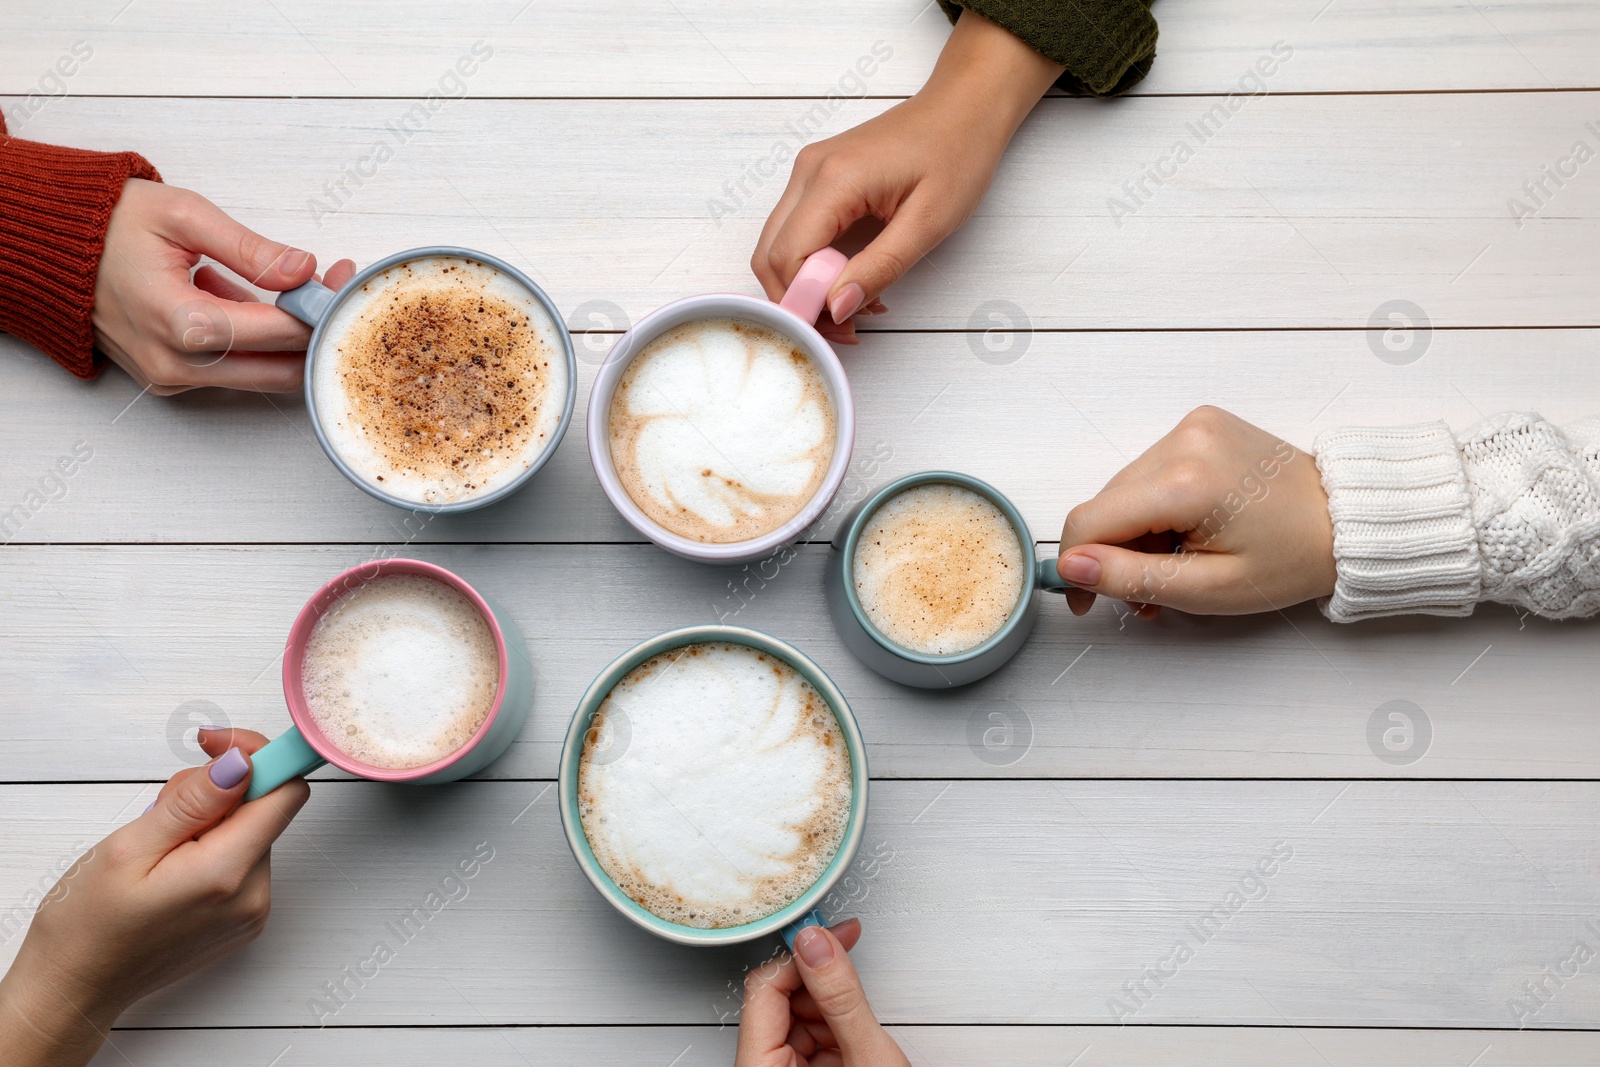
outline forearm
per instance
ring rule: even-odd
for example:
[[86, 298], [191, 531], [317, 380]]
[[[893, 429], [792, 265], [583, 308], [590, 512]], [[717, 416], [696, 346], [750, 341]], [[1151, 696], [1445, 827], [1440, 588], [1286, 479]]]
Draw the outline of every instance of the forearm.
[[23, 952], [0, 983], [0, 1047], [6, 1048], [7, 1067], [79, 1067], [90, 1062], [102, 1045], [118, 1013], [114, 1008], [91, 1002], [88, 998], [77, 996], [53, 981], [47, 971], [35, 973]]

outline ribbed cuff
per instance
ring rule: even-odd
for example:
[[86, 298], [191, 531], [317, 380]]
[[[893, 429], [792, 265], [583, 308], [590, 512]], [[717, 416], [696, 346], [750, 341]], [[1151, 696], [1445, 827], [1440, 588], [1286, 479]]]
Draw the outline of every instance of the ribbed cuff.
[[1319, 605], [1330, 620], [1340, 622], [1411, 613], [1464, 617], [1472, 612], [1481, 591], [1480, 561], [1470, 499], [1456, 442], [1446, 423], [1440, 422], [1405, 427], [1338, 429], [1321, 434], [1314, 445], [1333, 524], [1337, 577], [1334, 595]]
[[1064, 91], [1078, 95], [1111, 96], [1124, 92], [1143, 79], [1153, 64], [1159, 29], [1146, 0], [1095, 0], [1085, 3], [1064, 4], [1024, 0], [939, 0], [940, 6], [953, 23], [964, 8], [998, 24], [1049, 59], [1067, 68], [1055, 84]]
[[39, 348], [80, 378], [92, 378], [98, 373], [91, 320], [95, 285], [110, 217], [128, 178], [160, 179], [154, 167], [137, 153], [101, 153], [42, 144], [0, 135], [0, 328]]

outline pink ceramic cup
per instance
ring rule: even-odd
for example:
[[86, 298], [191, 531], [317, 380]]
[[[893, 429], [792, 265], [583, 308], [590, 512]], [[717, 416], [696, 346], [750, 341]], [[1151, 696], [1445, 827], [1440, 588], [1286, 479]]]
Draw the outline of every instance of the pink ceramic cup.
[[[690, 559], [713, 564], [742, 564], [764, 559], [805, 531], [824, 514], [848, 472], [855, 431], [854, 406], [848, 378], [835, 352], [813, 325], [822, 310], [828, 291], [849, 259], [830, 246], [808, 257], [780, 303], [738, 294], [707, 294], [678, 300], [649, 313], [619, 339], [599, 371], [590, 394], [587, 416], [587, 439], [591, 462], [603, 490], [620, 515], [637, 531], [671, 553]], [[629, 363], [650, 341], [671, 328], [692, 321], [729, 317], [754, 321], [794, 340], [806, 350], [826, 381], [835, 416], [836, 437], [832, 461], [815, 495], [790, 521], [760, 537], [733, 543], [709, 543], [689, 539], [667, 530], [648, 517], [625, 490], [613, 464], [610, 447], [609, 415], [614, 392]]]
[[[454, 781], [477, 772], [504, 753], [522, 730], [531, 703], [533, 690], [532, 668], [520, 630], [507, 611], [448, 570], [420, 560], [388, 559], [365, 563], [341, 573], [318, 590], [301, 610], [289, 632], [283, 663], [283, 682], [286, 701], [294, 726], [252, 756], [253, 772], [246, 800], [262, 796], [290, 779], [306, 774], [326, 763], [361, 777], [377, 781], [427, 784]], [[436, 580], [459, 591], [480, 611], [491, 629], [501, 663], [496, 698], [487, 718], [472, 739], [445, 758], [426, 765], [398, 769], [372, 766], [350, 757], [326, 738], [309, 712], [302, 686], [302, 668], [307, 642], [316, 623], [346, 594], [383, 575], [416, 575]]]

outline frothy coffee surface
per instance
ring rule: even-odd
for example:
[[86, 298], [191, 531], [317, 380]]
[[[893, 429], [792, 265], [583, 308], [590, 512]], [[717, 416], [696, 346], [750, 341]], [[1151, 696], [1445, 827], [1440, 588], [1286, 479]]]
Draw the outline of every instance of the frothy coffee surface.
[[461, 257], [424, 257], [397, 265], [363, 282], [357, 295], [347, 298], [325, 327], [314, 365], [314, 394], [319, 420], [334, 450], [362, 479], [390, 495], [421, 503], [442, 504], [484, 495], [512, 481], [540, 457], [559, 426], [566, 399], [567, 366], [555, 325], [535, 296], [514, 279], [485, 264]]
[[1000, 630], [1016, 609], [1029, 576], [1020, 539], [1003, 512], [986, 497], [962, 486], [931, 483], [912, 487], [890, 498], [873, 513], [860, 532], [852, 565], [854, 590], [870, 622], [893, 643], [923, 654], [950, 655], [974, 648]]
[[614, 467], [628, 495], [654, 522], [673, 533], [702, 543], [733, 543], [761, 537], [792, 519], [817, 493], [832, 461], [835, 442], [835, 415], [823, 374], [798, 343], [767, 327], [744, 320], [725, 318], [684, 323], [655, 338], [632, 360], [615, 390], [609, 412], [610, 448]]
[[773, 914], [796, 900], [819, 879], [837, 853], [850, 819], [853, 775], [842, 730], [824, 698], [787, 663], [744, 645], [700, 642], [657, 655], [630, 671], [613, 689], [593, 718], [579, 763], [578, 798], [582, 827], [599, 864], [622, 891], [653, 914], [684, 927], [718, 928], [745, 924]]
[[360, 585], [339, 599], [314, 627], [306, 647], [302, 667], [302, 690], [315, 724], [332, 744], [357, 761], [381, 768], [421, 767], [445, 758], [471, 740], [490, 713], [497, 692], [500, 668], [499, 654], [488, 623], [471, 601], [452, 587], [421, 575], [384, 575]]

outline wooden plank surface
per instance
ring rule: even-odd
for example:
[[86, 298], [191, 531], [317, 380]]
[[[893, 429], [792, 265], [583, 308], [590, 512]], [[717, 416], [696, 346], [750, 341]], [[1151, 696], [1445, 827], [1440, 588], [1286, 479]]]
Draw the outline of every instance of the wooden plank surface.
[[[896, 1024], [1206, 1024], [1569, 1028], [1591, 1026], [1600, 1013], [1600, 986], [1580, 974], [1521, 1019], [1508, 1006], [1547, 965], [1559, 969], [1578, 941], [1600, 939], [1600, 899], [1595, 886], [1600, 785], [1591, 783], [1263, 782], [917, 782], [875, 782], [857, 881], [838, 911], [862, 916], [867, 931], [855, 954], [883, 1017]], [[122, 1019], [127, 1026], [601, 1024], [708, 1024], [737, 1007], [741, 968], [770, 954], [771, 944], [692, 953], [637, 929], [606, 905], [579, 873], [562, 840], [553, 796], [538, 782], [480, 782], [421, 789], [342, 782], [317, 784], [312, 801], [274, 850], [274, 912], [264, 937], [232, 958], [140, 1003]], [[0, 900], [15, 901], [77, 840], [90, 840], [142, 806], [143, 787], [91, 784], [0, 787], [7, 853], [0, 868]], [[385, 925], [414, 908], [485, 841], [494, 855], [448, 904], [400, 938]], [[334, 1001], [325, 985], [370, 957], [381, 940], [396, 956]], [[1166, 975], [1137, 999], [1129, 988], [1149, 968]]]
[[[856, 459], [839, 503], [811, 536], [829, 538], [849, 503], [890, 478], [920, 470], [954, 468], [989, 480], [1015, 500], [1038, 540], [1055, 540], [1065, 515], [1200, 403], [1219, 404], [1307, 449], [1325, 428], [1445, 420], [1458, 430], [1502, 410], [1534, 410], [1562, 424], [1600, 411], [1600, 330], [1437, 330], [1416, 339], [1422, 358], [1402, 367], [1381, 360], [1382, 338], [1362, 329], [1318, 332], [1038, 333], [995, 338], [1009, 364], [986, 362], [983, 337], [962, 334], [870, 333], [859, 347], [842, 351], [858, 410]], [[172, 398], [145, 396], [116, 368], [86, 386], [12, 338], [0, 337], [0, 414], [30, 430], [10, 435], [0, 473], [0, 516], [23, 501], [80, 441], [94, 453], [60, 488], [46, 484], [42, 502], [0, 533], [14, 543], [166, 541], [191, 542], [639, 542], [600, 490], [587, 457], [584, 411], [596, 364], [580, 360], [578, 418], [549, 466], [513, 499], [480, 511], [424, 523], [366, 496], [342, 478], [314, 442], [300, 396], [266, 398], [201, 391]], [[595, 338], [603, 355], [614, 338]]]
[[[467, 83], [471, 94], [505, 96], [787, 96], [862, 91], [841, 80], [877, 41], [894, 50], [891, 60], [865, 82], [873, 95], [905, 95], [919, 88], [949, 30], [943, 15], [924, 0], [828, 0], [806, 5], [604, 0], [579, 6], [494, 0], [465, 7], [440, 0], [400, 0], [381, 7], [330, 8], [310, 0], [285, 0], [230, 9], [226, 20], [198, 0], [127, 4], [125, 0], [60, 0], [41, 12], [13, 6], [0, 10], [0, 30], [10, 60], [0, 71], [0, 92], [28, 92], [76, 40], [90, 43], [94, 56], [65, 83], [74, 94], [403, 96], [423, 94], [477, 40], [488, 44], [494, 55]], [[1223, 93], [1232, 91], [1257, 58], [1280, 39], [1295, 48], [1294, 60], [1269, 83], [1273, 91], [1372, 91], [1596, 86], [1600, 19], [1591, 3], [1523, 0], [1487, 5], [1418, 0], [1399, 9], [1375, 0], [1308, 0], [1244, 6], [1211, 0], [1156, 5], [1161, 31], [1158, 62], [1138, 93]]]
[[[484, 780], [422, 792], [327, 777], [275, 853], [275, 913], [266, 937], [237, 957], [136, 1007], [98, 1063], [430, 1061], [727, 1064], [741, 970], [771, 946], [698, 954], [648, 938], [613, 914], [580, 877], [560, 837], [549, 779], [576, 696], [610, 658], [659, 629], [719, 617], [791, 638], [835, 676], [862, 722], [875, 778], [868, 844], [879, 858], [843, 907], [868, 923], [858, 958], [878, 1008], [915, 1063], [1585, 1065], [1600, 1056], [1600, 990], [1587, 971], [1557, 981], [1581, 943], [1600, 947], [1600, 732], [1594, 731], [1594, 625], [1554, 625], [1489, 607], [1472, 618], [1327, 625], [1309, 606], [1245, 620], [1133, 622], [1108, 604], [1081, 620], [1048, 602], [1032, 643], [999, 675], [955, 694], [912, 693], [877, 678], [843, 652], [822, 611], [820, 542], [771, 578], [691, 566], [640, 543], [596, 490], [578, 422], [553, 464], [515, 501], [463, 519], [412, 523], [344, 484], [315, 446], [295, 397], [142, 397], [118, 371], [81, 386], [13, 339], [0, 337], [0, 512], [29, 503], [0, 538], [0, 959], [9, 959], [30, 898], [74, 852], [138, 811], [173, 768], [198, 759], [185, 734], [209, 718], [276, 731], [286, 725], [275, 659], [290, 620], [310, 591], [342, 567], [399, 549], [447, 565], [506, 601], [527, 632], [538, 680], [528, 729]], [[1047, 100], [1027, 123], [972, 222], [898, 285], [861, 347], [846, 354], [861, 426], [849, 500], [893, 476], [938, 466], [974, 472], [1013, 496], [1047, 551], [1063, 514], [1198, 403], [1219, 403], [1303, 446], [1331, 426], [1444, 418], [1458, 428], [1499, 409], [1539, 410], [1559, 422], [1599, 412], [1600, 187], [1591, 164], [1535, 199], [1523, 185], [1600, 139], [1600, 7], [1590, 3], [1316, 0], [1252, 6], [1200, 0], [1157, 8], [1162, 54], [1132, 100]], [[440, 241], [478, 247], [529, 268], [580, 328], [580, 401], [615, 330], [669, 299], [710, 290], [757, 291], [746, 262], [796, 146], [852, 127], [918, 88], [949, 31], [937, 9], [914, 0], [788, 5], [399, 0], [379, 10], [284, 0], [219, 12], [190, 1], [62, 0], [43, 9], [0, 8], [0, 108], [29, 138], [138, 150], [254, 227], [333, 259]], [[497, 850], [477, 880], [336, 1013], [317, 1015], [312, 1002], [478, 841]], [[373, 177], [329, 191], [479, 41], [477, 66]], [[1373, 318], [1394, 300], [1421, 307], [1414, 361], [1386, 360]], [[1223, 98], [1280, 41], [1265, 98]], [[1286, 849], [1260, 895], [1226, 911], [1252, 866]], [[1384, 750], [1385, 707], [1408, 716], [1413, 748]], [[58, 488], [49, 472], [81, 443], [94, 455]], [[93, 53], [57, 85], [46, 75], [79, 42]], [[1193, 924], [1221, 906], [1229, 917], [1202, 941]], [[1168, 975], [1179, 941], [1195, 954]]]
[[[486, 775], [553, 779], [567, 724], [586, 685], [614, 658], [655, 632], [718, 619], [774, 633], [808, 652], [835, 678], [861, 721], [874, 774], [881, 777], [1600, 777], [1600, 733], [1594, 729], [1595, 627], [1585, 623], [1550, 623], [1489, 607], [1470, 620], [1393, 620], [1357, 626], [1329, 624], [1309, 607], [1231, 621], [1173, 617], [1143, 625], [1107, 603], [1080, 620], [1052, 597], [1028, 646], [1011, 664], [979, 684], [944, 693], [909, 690], [872, 674], [844, 650], [827, 619], [821, 588], [828, 546], [809, 546], [770, 580], [730, 592], [727, 573], [670, 557], [651, 546], [427, 546], [414, 554], [448, 567], [504, 602], [524, 630], [537, 679], [533, 712], [517, 744]], [[374, 556], [371, 547], [11, 547], [0, 554], [0, 737], [0, 780], [162, 780], [198, 753], [183, 737], [209, 716], [274, 734], [288, 726], [278, 660], [288, 628], [307, 597], [335, 574]], [[1380, 741], [1394, 700], [1410, 702], [1416, 731], [1392, 762]], [[71, 707], [69, 718], [40, 717], [40, 707]], [[993, 722], [1012, 732], [986, 746]]]
[[[1594, 279], [1600, 267], [1600, 181], [1572, 179], [1530, 217], [1514, 219], [1507, 203], [1584, 138], [1595, 148], [1600, 96], [1572, 93], [1260, 98], [1200, 131], [1215, 101], [1177, 98], [1127, 100], [1112, 108], [1071, 98], [1049, 101], [1025, 124], [990, 192], [966, 227], [903, 278], [874, 329], [987, 329], [981, 306], [995, 299], [1015, 304], [1034, 328], [1110, 329], [1366, 327], [1380, 305], [1401, 298], [1421, 307], [1433, 326], [1595, 326]], [[253, 227], [324, 256], [349, 255], [364, 263], [404, 247], [443, 242], [478, 247], [527, 267], [569, 315], [595, 300], [615, 303], [630, 321], [670, 299], [704, 291], [755, 291], [748, 263], [763, 221], [789, 173], [774, 152], [799, 140], [788, 127], [810, 122], [829, 134], [883, 111], [886, 101], [847, 101], [831, 116], [812, 101], [466, 101], [441, 110], [368, 179], [329, 191], [347, 167], [357, 167], [412, 105], [391, 100], [111, 100], [73, 98], [43, 111], [29, 131], [61, 143], [143, 150], [170, 181], [200, 190]], [[1178, 167], [1174, 144], [1204, 139]], [[1169, 174], [1159, 186], [1142, 177], [1147, 165]]]
[[[1181, 1063], [1189, 1067], [1370, 1067], [1378, 1063], [1402, 1063], [1415, 1067], [1590, 1067], [1600, 1053], [1600, 1040], [1593, 1033], [1315, 1029], [1244, 1029], [1197, 1027], [950, 1027], [901, 1025], [890, 1030], [916, 1067], [1035, 1063], [1084, 1067], [1148, 1067], [1153, 1063]], [[723, 1067], [732, 1062], [737, 1035], [733, 1027], [563, 1028], [409, 1028], [398, 1030], [339, 1028], [316, 1030], [117, 1031], [95, 1067], [124, 1067], [128, 1061], [176, 1067], [213, 1067], [218, 1062], [289, 1067], [382, 1059], [422, 1063], [468, 1061], [480, 1067], [639, 1067]]]

